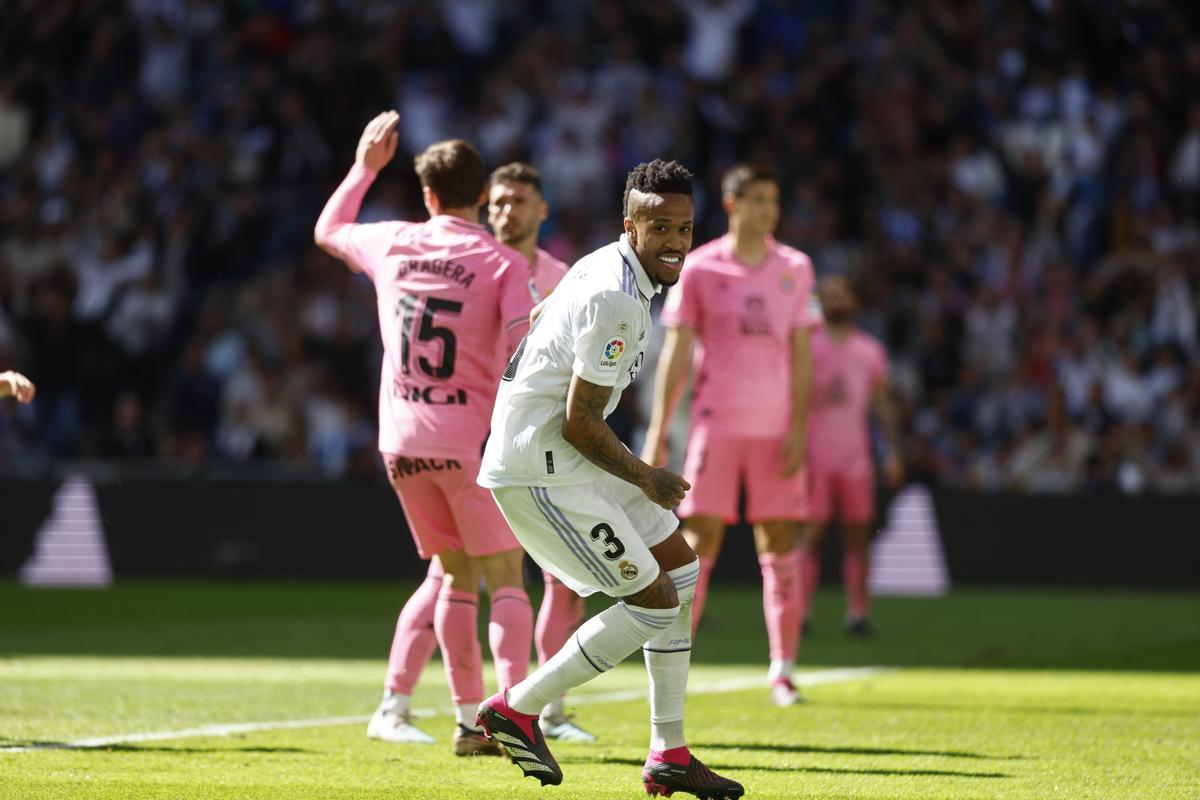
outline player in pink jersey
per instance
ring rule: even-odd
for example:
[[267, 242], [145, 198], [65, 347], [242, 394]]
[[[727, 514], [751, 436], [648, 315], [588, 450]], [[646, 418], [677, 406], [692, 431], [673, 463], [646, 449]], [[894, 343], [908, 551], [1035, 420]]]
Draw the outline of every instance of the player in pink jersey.
[[[549, 214], [537, 169], [527, 164], [515, 162], [498, 168], [491, 175], [488, 208], [489, 223], [498, 239], [525, 257], [531, 265], [532, 273], [527, 282], [532, 302], [539, 302], [550, 294], [570, 268], [537, 246], [538, 231]], [[434, 628], [435, 607], [443, 573], [439, 558], [431, 559], [427, 579], [408, 600], [399, 618], [390, 654], [385, 691], [410, 697], [422, 670], [436, 647]], [[544, 594], [535, 629], [535, 640], [540, 663], [559, 650], [582, 620], [583, 600], [546, 572]], [[547, 708], [541, 719], [546, 738], [571, 741], [593, 741], [595, 737], [577, 726], [566, 714], [562, 698], [556, 698]], [[502, 345], [498, 358], [507, 364], [508, 354], [506, 345]]]
[[[484, 203], [487, 177], [482, 158], [472, 145], [456, 140], [434, 144], [414, 160], [430, 219], [425, 222], [354, 223], [364, 195], [396, 150], [398, 114], [388, 111], [369, 122], [360, 141], [355, 165], [326, 205], [317, 223], [314, 240], [323, 249], [371, 278], [375, 285], [384, 352], [380, 389], [380, 449], [422, 558], [438, 557], [444, 572], [437, 594], [433, 623], [457, 713], [455, 754], [500, 754], [474, 724], [474, 710], [483, 697], [482, 662], [477, 635], [477, 595], [482, 571], [491, 594], [490, 645], [501, 683], [519, 681], [526, 675], [533, 626], [532, 611], [523, 585], [522, 550], [488, 493], [474, 484], [502, 367], [496, 353], [496, 340], [506, 339], [510, 353], [527, 330], [532, 301], [528, 286], [528, 264], [521, 255], [496, 241], [478, 222], [478, 208]], [[394, 741], [430, 740], [410, 724], [407, 695], [386, 694], [367, 732]]]
[[489, 223], [497, 239], [528, 258], [532, 275], [530, 289], [536, 303], [546, 298], [568, 272], [569, 266], [536, 245], [541, 225], [548, 217], [549, 210], [543, 192], [540, 174], [533, 166], [519, 161], [501, 166], [492, 172], [489, 192], [488, 215]]
[[882, 470], [891, 488], [897, 488], [903, 478], [896, 418], [889, 395], [887, 354], [881, 343], [853, 325], [858, 301], [849, 281], [837, 275], [823, 279], [820, 293], [826, 324], [812, 335], [813, 368], [808, 447], [810, 513], [803, 564], [803, 609], [806, 621], [813, 592], [819, 582], [820, 547], [826, 525], [836, 517], [841, 523], [843, 550], [842, 573], [848, 596], [847, 627], [851, 634], [865, 636], [871, 632], [867, 622], [868, 528], [874, 517], [875, 486], [868, 420], [870, 410], [875, 410], [889, 446]]
[[694, 488], [678, 509], [689, 540], [701, 560], [701, 573], [694, 600], [693, 627], [702, 615], [709, 577], [722, 544], [726, 525], [737, 521], [739, 489], [745, 483], [748, 521], [753, 524], [764, 585], [764, 608], [772, 661], [768, 676], [773, 702], [788, 706], [800, 699], [792, 680], [800, 629], [800, 590], [796, 551], [799, 524], [806, 516], [805, 450], [806, 416], [810, 372], [809, 331], [821, 318], [812, 294], [813, 270], [807, 255], [777, 242], [772, 235], [779, 218], [779, 187], [772, 172], [740, 164], [725, 175], [722, 186], [724, 206], [729, 218], [729, 233], [691, 252], [681, 280], [668, 297], [661, 319], [668, 332], [658, 369], [652, 415], [642, 456], [651, 463], [664, 464], [667, 429], [685, 388], [696, 345], [691, 425], [684, 475]]

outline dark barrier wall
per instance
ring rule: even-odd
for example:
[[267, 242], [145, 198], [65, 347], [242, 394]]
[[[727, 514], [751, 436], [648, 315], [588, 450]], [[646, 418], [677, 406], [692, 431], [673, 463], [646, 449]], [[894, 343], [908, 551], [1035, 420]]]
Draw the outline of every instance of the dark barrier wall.
[[[419, 561], [400, 506], [387, 485], [296, 482], [183, 481], [126, 480], [94, 485], [115, 577], [153, 577], [243, 575], [269, 577], [390, 577], [421, 574], [426, 566]], [[0, 482], [0, 571], [13, 574], [31, 553], [35, 532], [49, 513], [55, 486], [36, 482]], [[10, 527], [10, 508], [20, 509], [17, 522]]]
[[[397, 500], [387, 486], [317, 482], [256, 482], [201, 480], [128, 480], [96, 484], [96, 496], [116, 577], [228, 576], [366, 578], [416, 577], [423, 572]], [[934, 491], [934, 504], [953, 585], [986, 584], [1200, 586], [1200, 497], [1042, 497]], [[51, 513], [56, 485], [41, 481], [0, 481], [0, 574], [13, 574], [30, 555], [36, 532]], [[757, 580], [759, 575], [750, 532], [744, 525], [730, 530], [717, 578]], [[826, 541], [824, 576], [837, 580], [837, 539], [831, 535]]]
[[1200, 496], [1149, 496], [1093, 495], [1074, 497], [987, 495], [963, 492], [939, 491], [934, 493], [935, 508], [953, 583], [966, 584], [1074, 584], [1148, 586], [1200, 586]]

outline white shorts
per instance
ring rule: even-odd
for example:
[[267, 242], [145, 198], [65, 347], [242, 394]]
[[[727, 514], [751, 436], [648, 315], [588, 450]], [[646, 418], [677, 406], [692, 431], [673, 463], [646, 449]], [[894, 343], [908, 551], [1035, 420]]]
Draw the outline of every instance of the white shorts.
[[666, 540], [680, 525], [673, 513], [651, 502], [639, 488], [607, 473], [603, 478], [586, 484], [542, 486], [510, 486], [491, 490], [497, 503], [521, 545], [539, 565], [577, 593], [584, 596], [599, 592], [615, 597], [623, 597], [641, 591], [657, 578], [660, 566], [648, 549]]

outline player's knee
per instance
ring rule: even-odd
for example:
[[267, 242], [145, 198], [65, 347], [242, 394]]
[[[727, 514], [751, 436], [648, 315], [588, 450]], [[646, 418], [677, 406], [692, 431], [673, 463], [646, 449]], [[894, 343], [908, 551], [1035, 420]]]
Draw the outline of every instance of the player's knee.
[[480, 558], [483, 573], [486, 578], [489, 590], [493, 592], [501, 588], [524, 588], [524, 578], [522, 561], [523, 551], [518, 550]]
[[681, 607], [686, 604], [691, 602], [694, 596], [701, 569], [699, 558], [681, 567], [671, 570], [668, 574], [675, 586], [677, 598]]
[[691, 517], [684, 523], [684, 537], [697, 555], [708, 558], [714, 558], [719, 554], [723, 541], [725, 527], [722, 519], [710, 517]]
[[677, 605], [666, 608], [637, 606], [624, 602], [623, 607], [639, 638], [648, 642], [670, 626], [680, 614], [681, 608]]
[[820, 545], [823, 539], [825, 531], [825, 523], [819, 522], [810, 522], [804, 526], [802, 534], [803, 545], [811, 549]]
[[756, 526], [755, 531], [756, 544], [759, 552], [779, 554], [785, 554], [795, 549], [797, 542], [797, 524], [793, 522], [781, 521], [773, 521]]
[[443, 585], [456, 590], [470, 592], [478, 592], [480, 579], [480, 569], [477, 561], [469, 557], [465, 553], [453, 551], [446, 551], [439, 555], [445, 574], [443, 578]]
[[625, 597], [623, 601], [626, 605], [635, 607], [639, 609], [674, 609], [678, 613], [679, 603], [678, 594], [673, 580], [666, 573], [660, 573], [652, 583], [643, 590]]

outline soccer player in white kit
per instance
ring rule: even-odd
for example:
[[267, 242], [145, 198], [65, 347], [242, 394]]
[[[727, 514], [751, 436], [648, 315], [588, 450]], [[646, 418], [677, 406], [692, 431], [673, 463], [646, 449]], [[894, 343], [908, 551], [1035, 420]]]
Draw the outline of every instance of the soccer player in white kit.
[[628, 176], [624, 200], [624, 236], [577, 262], [548, 300], [505, 371], [493, 413], [492, 428], [479, 473], [479, 483], [490, 489], [521, 544], [539, 565], [581, 595], [601, 591], [620, 601], [585, 622], [558, 652], [525, 679], [481, 703], [477, 723], [506, 749], [512, 762], [543, 784], [561, 784], [562, 773], [539, 727], [539, 713], [550, 700], [608, 670], [640, 648], [644, 651], [650, 681], [651, 742], [641, 779], [651, 795], [682, 791], [710, 798], [740, 798], [744, 787], [712, 772], [688, 751], [682, 725], [692, 638], [690, 605], [700, 566], [671, 512], [690, 487], [680, 476], [637, 459], [604, 421], [641, 368], [651, 329], [650, 298], [664, 286], [677, 283], [691, 242], [694, 217], [690, 171], [677, 163], [658, 160], [637, 167]]

